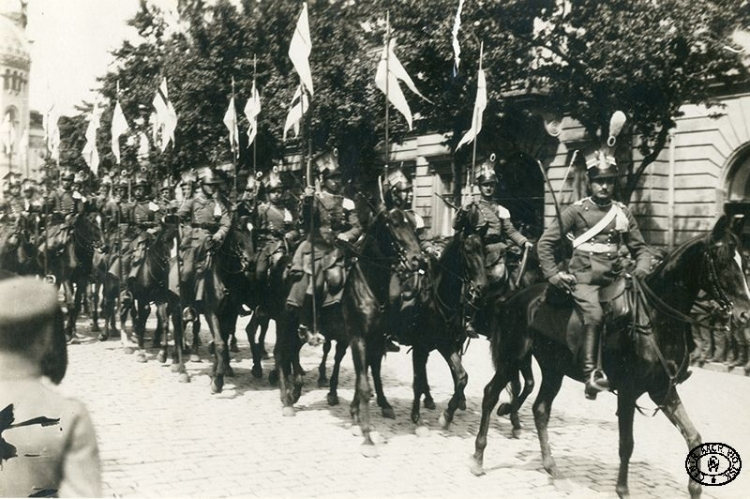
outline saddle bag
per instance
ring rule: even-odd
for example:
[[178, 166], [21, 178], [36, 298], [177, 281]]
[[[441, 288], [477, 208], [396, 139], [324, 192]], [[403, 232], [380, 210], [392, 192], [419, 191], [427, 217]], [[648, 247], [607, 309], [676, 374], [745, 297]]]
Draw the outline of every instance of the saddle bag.
[[603, 288], [599, 292], [599, 298], [604, 314], [608, 321], [613, 323], [624, 320], [630, 320], [634, 307], [634, 294], [631, 279], [620, 278], [611, 284]]

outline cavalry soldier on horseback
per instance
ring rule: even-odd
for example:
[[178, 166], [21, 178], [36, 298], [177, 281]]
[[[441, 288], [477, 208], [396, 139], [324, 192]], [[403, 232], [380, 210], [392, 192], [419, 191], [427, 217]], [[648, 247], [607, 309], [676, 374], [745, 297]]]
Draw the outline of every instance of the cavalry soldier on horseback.
[[[481, 163], [476, 178], [479, 187], [480, 195], [470, 202], [478, 209], [479, 215], [475, 229], [482, 235], [482, 241], [485, 249], [487, 273], [490, 290], [504, 289], [509, 278], [506, 263], [506, 253], [510, 242], [521, 248], [531, 248], [534, 244], [515, 228], [511, 220], [511, 215], [508, 209], [498, 203], [495, 199], [498, 177], [495, 171], [495, 153]], [[469, 207], [465, 205], [456, 215], [453, 226], [454, 230], [460, 230], [466, 219], [463, 212]], [[472, 338], [478, 337], [472, 322], [472, 318], [467, 313], [466, 322], [466, 331], [468, 336]]]
[[195, 278], [196, 288], [195, 301], [203, 300], [203, 280], [209, 254], [220, 247], [231, 227], [231, 218], [228, 210], [219, 199], [216, 190], [218, 185], [222, 182], [207, 165], [199, 172], [198, 177], [199, 188], [191, 199], [187, 199], [178, 210], [179, 219], [187, 224], [181, 240], [181, 256], [182, 260], [181, 285], [185, 285]]
[[149, 182], [145, 176], [137, 176], [133, 184], [134, 203], [129, 207], [127, 219], [129, 224], [133, 229], [134, 238], [130, 245], [128, 255], [132, 260], [127, 279], [128, 283], [135, 279], [142, 263], [149, 236], [156, 234], [158, 230], [162, 215], [158, 205], [148, 197]]
[[420, 243], [421, 251], [439, 258], [442, 249], [432, 241], [427, 232], [424, 220], [413, 208], [413, 185], [409, 178], [400, 167], [389, 169], [387, 179], [387, 188], [384, 195], [387, 208], [397, 207], [404, 211], [415, 232]]
[[80, 193], [73, 189], [73, 184], [75, 177], [75, 173], [69, 169], [64, 169], [60, 175], [60, 187], [55, 191], [53, 191], [47, 201], [50, 208], [50, 213], [47, 221], [49, 245], [48, 250], [53, 253], [62, 249], [67, 240], [69, 230], [74, 216], [79, 213], [83, 212], [85, 202]]
[[[635, 219], [626, 205], [613, 200], [613, 193], [618, 175], [615, 159], [608, 150], [595, 150], [586, 156], [587, 177], [591, 196], [577, 201], [562, 212], [560, 224], [552, 223], [543, 234], [537, 244], [538, 256], [543, 274], [551, 284], [570, 293], [583, 320], [584, 329], [583, 350], [581, 365], [584, 374], [586, 399], [595, 399], [598, 392], [609, 389], [609, 383], [597, 362], [598, 345], [603, 327], [603, 314], [599, 298], [599, 289], [613, 282], [622, 268], [620, 246], [625, 244], [635, 259], [636, 265], [633, 275], [638, 278], [646, 277], [651, 263], [651, 255], [641, 234]], [[573, 238], [573, 252], [568, 271], [560, 271], [554, 257], [556, 245], [566, 238], [569, 233]]]
[[[316, 309], [338, 302], [344, 286], [345, 274], [345, 255], [340, 246], [341, 242], [350, 244], [356, 241], [362, 233], [362, 228], [357, 215], [354, 202], [342, 194], [342, 176], [338, 162], [336, 149], [317, 156], [314, 160], [321, 189], [319, 193], [311, 186], [305, 187], [302, 214], [305, 229], [308, 229], [313, 221], [313, 231], [309, 238], [298, 247], [293, 258], [291, 274], [298, 279], [293, 284], [287, 300], [287, 304], [300, 310], [300, 337], [306, 337], [310, 331], [313, 314], [319, 310], [313, 310], [312, 303], [316, 304]], [[314, 267], [315, 275], [311, 275]]]
[[179, 206], [177, 201], [174, 196], [174, 191], [170, 181], [170, 179], [165, 179], [162, 183], [160, 189], [160, 196], [158, 202], [159, 209], [163, 215], [173, 214], [176, 213]]
[[298, 228], [298, 222], [293, 216], [289, 209], [285, 206], [283, 196], [284, 184], [275, 166], [263, 183], [267, 196], [267, 202], [262, 203], [258, 206], [256, 234], [257, 238], [257, 244], [261, 247], [256, 266], [256, 276], [259, 290], [263, 290], [268, 281], [268, 273], [291, 248], [295, 248], [300, 235]]
[[7, 175], [8, 192], [2, 205], [2, 217], [0, 220], [7, 225], [16, 223], [24, 210], [24, 205], [21, 196], [21, 187], [22, 183], [20, 174], [12, 172]]

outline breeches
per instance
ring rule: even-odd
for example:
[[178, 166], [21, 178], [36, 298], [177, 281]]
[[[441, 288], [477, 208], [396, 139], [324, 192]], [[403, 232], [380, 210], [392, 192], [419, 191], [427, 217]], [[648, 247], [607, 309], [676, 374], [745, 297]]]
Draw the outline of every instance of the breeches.
[[577, 308], [581, 313], [583, 317], [583, 321], [584, 325], [598, 326], [602, 324], [603, 320], [603, 313], [601, 305], [599, 301], [599, 293], [600, 285], [582, 284], [578, 283], [572, 293], [571, 293]]

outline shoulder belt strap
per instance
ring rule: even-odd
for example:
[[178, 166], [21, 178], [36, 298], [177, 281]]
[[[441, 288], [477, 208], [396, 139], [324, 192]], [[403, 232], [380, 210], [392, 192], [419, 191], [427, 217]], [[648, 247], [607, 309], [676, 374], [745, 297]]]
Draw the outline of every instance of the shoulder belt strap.
[[614, 219], [618, 211], [619, 211], [615, 203], [599, 222], [582, 234], [573, 240], [573, 248], [576, 248], [594, 237], [598, 234]]

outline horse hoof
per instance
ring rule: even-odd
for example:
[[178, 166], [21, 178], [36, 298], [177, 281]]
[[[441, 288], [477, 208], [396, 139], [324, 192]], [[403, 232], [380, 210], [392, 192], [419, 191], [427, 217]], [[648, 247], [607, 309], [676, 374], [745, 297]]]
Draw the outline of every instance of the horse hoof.
[[223, 382], [215, 379], [211, 381], [211, 393], [214, 394], [218, 394], [222, 392], [223, 388]]
[[327, 401], [329, 406], [335, 406], [339, 404], [339, 399], [337, 395], [329, 393], [327, 396]]
[[444, 413], [442, 413], [438, 420], [440, 427], [444, 430], [448, 430], [450, 427], [451, 423]]
[[551, 477], [556, 478], [558, 475], [558, 471], [554, 459], [550, 457], [551, 458], [545, 459], [543, 457], [543, 467]]
[[459, 403], [458, 409], [462, 411], [465, 411], [467, 407], [466, 405], [466, 401], [465, 399], [461, 399], [461, 400]]
[[253, 377], [257, 379], [261, 379], [263, 375], [263, 371], [261, 366], [259, 365], [254, 365], [251, 370], [251, 373]]
[[137, 354], [136, 361], [139, 363], [146, 363], [147, 361], [147, 359], [144, 353], [139, 351], [138, 356]]
[[167, 354], [162, 351], [160, 351], [157, 356], [157, 358], [158, 362], [163, 363], [165, 363], [167, 359], [166, 355]]
[[379, 453], [377, 447], [373, 444], [367, 443], [361, 444], [361, 452], [364, 457], [369, 458], [374, 458], [378, 457]]
[[513, 428], [511, 434], [512, 438], [516, 439], [520, 439], [523, 433], [523, 432], [522, 428]]
[[180, 383], [190, 383], [191, 380], [189, 374], [185, 372], [179, 374], [178, 381]]
[[180, 372], [181, 368], [181, 366], [177, 363], [175, 363], [170, 366], [170, 370], [173, 374], [174, 373]]
[[191, 362], [198, 363], [202, 362], [200, 358], [197, 354], [191, 354], [189, 360]]
[[286, 406], [282, 408], [282, 416], [285, 417], [292, 417], [296, 416], [296, 414], [295, 409], [291, 406]]
[[486, 473], [485, 472], [481, 463], [478, 463], [473, 457], [471, 458], [470, 469], [471, 473], [475, 476], [480, 477], [478, 476], [482, 476]]
[[625, 498], [630, 497], [629, 490], [630, 489], [626, 486], [619, 486], [619, 484], [616, 488], [616, 492], [619, 498]]
[[133, 347], [127, 346], [128, 347], [124, 347], [123, 352], [127, 355], [132, 355], [135, 351]]
[[510, 404], [506, 403], [501, 403], [496, 412], [497, 416], [502, 417], [507, 416], [511, 412], [510, 408]]
[[89, 331], [93, 333], [97, 333], [101, 332], [101, 330], [100, 326], [97, 325], [99, 324], [91, 324], [89, 328]]
[[319, 377], [317, 383], [319, 388], [324, 388], [328, 386], [329, 382], [329, 381], [327, 378], [323, 377]]
[[426, 409], [430, 410], [434, 410], [436, 409], [436, 405], [433, 399], [431, 398], [425, 398], [423, 404]]
[[268, 379], [270, 384], [275, 385], [278, 383], [279, 379], [278, 371], [275, 369], [269, 373]]
[[381, 409], [381, 413], [383, 418], [391, 419], [395, 419], [395, 412], [393, 408], [391, 407], [385, 407]]
[[422, 438], [427, 437], [430, 435], [430, 431], [428, 427], [424, 425], [419, 425], [415, 428], [415, 432], [416, 436]]
[[229, 347], [230, 352], [237, 353], [241, 352], [237, 345], [237, 343], [236, 341], [232, 341], [230, 344], [230, 349]]
[[99, 333], [98, 339], [100, 342], [104, 342], [108, 340], [110, 336], [108, 332], [106, 331]]
[[232, 367], [230, 366], [226, 366], [225, 371], [225, 376], [228, 377], [234, 377], [235, 375], [235, 373]]

